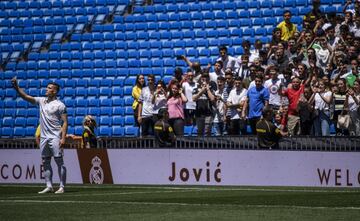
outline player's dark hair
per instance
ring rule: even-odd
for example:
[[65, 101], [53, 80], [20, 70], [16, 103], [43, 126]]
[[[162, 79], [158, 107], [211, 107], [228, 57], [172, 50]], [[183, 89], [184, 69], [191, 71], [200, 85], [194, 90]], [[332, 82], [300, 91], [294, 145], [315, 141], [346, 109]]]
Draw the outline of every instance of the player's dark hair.
[[60, 85], [54, 82], [50, 82], [50, 83], [47, 84], [50, 85], [54, 85], [56, 87], [57, 93], [60, 91]]

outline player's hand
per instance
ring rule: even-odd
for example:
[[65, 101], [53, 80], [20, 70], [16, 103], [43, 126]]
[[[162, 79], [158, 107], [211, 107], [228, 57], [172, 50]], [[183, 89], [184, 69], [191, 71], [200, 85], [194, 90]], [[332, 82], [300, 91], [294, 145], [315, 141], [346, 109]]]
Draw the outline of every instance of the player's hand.
[[142, 117], [140, 115], [137, 119], [139, 124], [143, 123], [142, 122]]
[[12, 85], [15, 89], [18, 89], [19, 88], [18, 84], [17, 79], [16, 77], [13, 77], [11, 81]]
[[65, 140], [67, 139], [63, 138], [60, 140], [59, 146], [60, 148], [60, 150], [63, 154], [63, 150], [65, 145]]

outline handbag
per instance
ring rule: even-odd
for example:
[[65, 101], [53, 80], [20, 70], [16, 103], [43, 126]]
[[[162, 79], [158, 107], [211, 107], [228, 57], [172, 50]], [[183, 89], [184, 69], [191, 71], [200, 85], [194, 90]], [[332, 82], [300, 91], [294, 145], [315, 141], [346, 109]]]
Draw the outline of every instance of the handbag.
[[337, 127], [337, 128], [342, 129], [348, 129], [348, 128], [350, 124], [350, 115], [348, 114], [344, 114], [344, 112], [340, 112], [342, 113], [338, 116]]

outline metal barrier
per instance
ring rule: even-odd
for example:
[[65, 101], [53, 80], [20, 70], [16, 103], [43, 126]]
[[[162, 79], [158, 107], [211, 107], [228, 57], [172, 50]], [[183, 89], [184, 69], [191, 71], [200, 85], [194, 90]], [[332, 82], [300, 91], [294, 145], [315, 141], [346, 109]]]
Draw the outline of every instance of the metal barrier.
[[[279, 150], [294, 151], [333, 151], [356, 152], [360, 152], [360, 137], [310, 137], [300, 136], [298, 137], [291, 137], [283, 138], [279, 145]], [[174, 147], [169, 148], [182, 149], [231, 149], [254, 150], [259, 149], [256, 136], [224, 136], [222, 137], [179, 137], [176, 142]], [[149, 149], [158, 148], [155, 141], [152, 137], [145, 138], [131, 137], [102, 137], [98, 139], [98, 148], [125, 149]], [[34, 149], [38, 148], [33, 138], [26, 138], [24, 139], [0, 139], [0, 149]], [[66, 144], [65, 148], [81, 148], [80, 143], [71, 142]]]

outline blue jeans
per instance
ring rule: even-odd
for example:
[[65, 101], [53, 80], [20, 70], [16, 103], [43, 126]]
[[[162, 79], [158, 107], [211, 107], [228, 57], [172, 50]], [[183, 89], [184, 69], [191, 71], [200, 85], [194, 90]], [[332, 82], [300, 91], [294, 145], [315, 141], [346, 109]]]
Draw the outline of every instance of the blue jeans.
[[331, 122], [330, 117], [330, 111], [326, 110], [319, 110], [319, 115], [316, 117], [314, 122], [315, 136], [330, 136], [330, 126]]
[[221, 136], [226, 134], [225, 126], [224, 122], [217, 122], [219, 123], [215, 123], [213, 124], [215, 129], [216, 134], [214, 135], [218, 136]]

